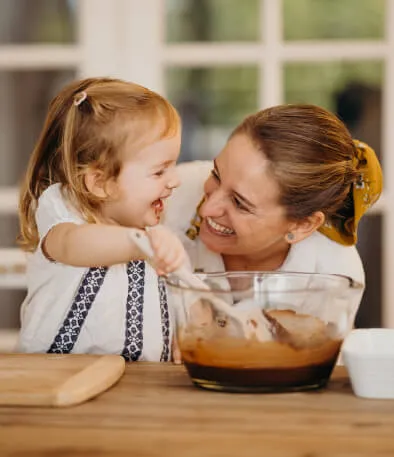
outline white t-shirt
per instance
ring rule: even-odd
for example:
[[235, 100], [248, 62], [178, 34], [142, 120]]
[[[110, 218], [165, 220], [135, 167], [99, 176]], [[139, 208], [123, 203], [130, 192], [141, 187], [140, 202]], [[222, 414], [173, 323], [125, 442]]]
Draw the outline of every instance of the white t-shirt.
[[[195, 215], [197, 206], [203, 195], [203, 185], [214, 165], [209, 161], [196, 161], [178, 165], [178, 170], [181, 181], [180, 187], [174, 190], [172, 197], [168, 200], [163, 223], [173, 229], [181, 239], [191, 259], [193, 268], [198, 271], [209, 272], [225, 271], [224, 263], [220, 255], [209, 250], [198, 238], [191, 240], [186, 236], [186, 232], [190, 225], [190, 221]], [[363, 266], [359, 255], [355, 246], [343, 246], [331, 240], [319, 232], [314, 232], [311, 236], [291, 246], [289, 253], [285, 261], [279, 269], [281, 271], [314, 273], [337, 274], [344, 275], [363, 285], [365, 284], [365, 276]], [[355, 315], [362, 297], [363, 288], [354, 294], [353, 310]]]
[[[154, 271], [147, 263], [140, 261], [116, 265], [106, 268], [92, 268], [76, 267], [50, 261], [43, 254], [40, 246], [28, 259], [27, 270], [28, 294], [22, 306], [19, 350], [26, 352], [35, 352], [121, 354], [128, 360], [143, 360], [152, 361], [169, 360], [170, 356], [171, 327], [165, 287]], [[85, 224], [84, 220], [64, 197], [58, 183], [49, 187], [40, 197], [36, 214], [36, 221], [41, 242], [51, 228], [60, 223], [69, 222], [77, 224]]]

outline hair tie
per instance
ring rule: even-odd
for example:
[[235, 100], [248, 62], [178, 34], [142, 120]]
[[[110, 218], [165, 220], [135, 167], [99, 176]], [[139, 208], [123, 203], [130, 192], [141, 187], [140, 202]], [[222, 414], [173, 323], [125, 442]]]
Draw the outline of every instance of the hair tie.
[[353, 166], [357, 173], [356, 179], [352, 186], [353, 206], [354, 214], [343, 222], [347, 232], [346, 234], [328, 223], [319, 229], [319, 231], [334, 241], [344, 245], [354, 245], [357, 241], [357, 230], [359, 222], [362, 217], [366, 212], [378, 199], [382, 191], [383, 179], [381, 167], [375, 152], [372, 148], [365, 143], [358, 140], [353, 140], [354, 146], [354, 155], [352, 159]]
[[74, 97], [74, 105], [77, 106], [77, 107], [87, 99], [87, 94], [85, 91], [81, 91], [83, 92], [77, 93]]
[[367, 144], [355, 139], [353, 141], [354, 148], [354, 152], [352, 160], [353, 166], [355, 170], [357, 170], [362, 166], [368, 165], [367, 164], [366, 151], [367, 149], [371, 149]]

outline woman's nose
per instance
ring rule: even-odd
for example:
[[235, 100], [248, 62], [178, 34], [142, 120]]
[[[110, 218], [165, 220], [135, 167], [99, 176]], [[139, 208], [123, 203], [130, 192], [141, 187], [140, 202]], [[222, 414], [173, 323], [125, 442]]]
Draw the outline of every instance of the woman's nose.
[[216, 190], [205, 195], [205, 201], [200, 211], [201, 216], [204, 217], [208, 216], [211, 217], [217, 217], [223, 215], [225, 211], [225, 206], [226, 196], [220, 190]]

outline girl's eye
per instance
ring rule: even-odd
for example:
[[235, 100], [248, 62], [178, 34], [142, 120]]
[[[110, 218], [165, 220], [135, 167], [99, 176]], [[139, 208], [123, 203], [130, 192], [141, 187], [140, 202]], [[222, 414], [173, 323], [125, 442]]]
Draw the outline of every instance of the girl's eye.
[[164, 169], [160, 170], [158, 172], [154, 173], [155, 176], [160, 177], [164, 175], [165, 171]]
[[214, 169], [212, 169], [211, 172], [211, 176], [218, 182], [220, 182], [220, 178], [216, 170]]

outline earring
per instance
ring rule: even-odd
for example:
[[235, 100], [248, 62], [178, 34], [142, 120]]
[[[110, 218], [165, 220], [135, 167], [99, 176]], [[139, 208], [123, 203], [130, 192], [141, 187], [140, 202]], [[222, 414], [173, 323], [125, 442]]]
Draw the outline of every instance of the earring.
[[289, 242], [294, 241], [295, 237], [295, 235], [291, 232], [289, 232], [286, 236], [287, 241]]

